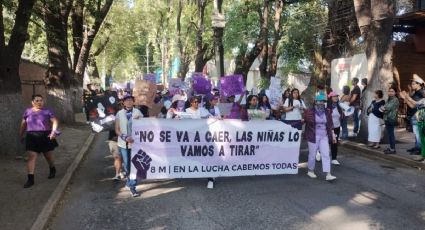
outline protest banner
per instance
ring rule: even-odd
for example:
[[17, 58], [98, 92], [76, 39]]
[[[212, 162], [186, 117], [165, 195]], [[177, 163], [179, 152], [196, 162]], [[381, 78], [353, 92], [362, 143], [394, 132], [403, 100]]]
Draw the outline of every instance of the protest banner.
[[143, 105], [148, 106], [150, 109], [154, 103], [154, 99], [156, 94], [156, 84], [152, 83], [151, 81], [143, 80], [136, 80], [135, 85], [133, 89], [133, 95], [135, 98], [135, 104], [138, 105]]
[[156, 84], [156, 75], [152, 73], [146, 73], [145, 75], [144, 73], [143, 80], [149, 81], [155, 84]]
[[209, 93], [211, 93], [212, 86], [210, 81], [207, 79], [201, 76], [197, 76], [192, 79], [192, 87], [193, 89], [196, 94], [201, 94], [205, 95]]
[[223, 96], [228, 97], [232, 95], [243, 94], [244, 94], [244, 87], [243, 76], [241, 75], [228, 75], [230, 76], [225, 76], [220, 78], [220, 91]]
[[239, 176], [285, 174], [298, 174], [298, 164], [301, 135], [300, 131], [279, 121], [270, 121], [256, 120], [252, 121], [204, 119], [194, 120], [166, 120], [147, 118], [133, 120], [132, 135], [135, 141], [132, 146], [131, 167], [130, 179], [197, 178]]
[[270, 85], [268, 90], [266, 90], [266, 94], [269, 98], [270, 104], [272, 108], [272, 109], [276, 110], [282, 103], [282, 95], [281, 80], [280, 78], [272, 77], [270, 79]]

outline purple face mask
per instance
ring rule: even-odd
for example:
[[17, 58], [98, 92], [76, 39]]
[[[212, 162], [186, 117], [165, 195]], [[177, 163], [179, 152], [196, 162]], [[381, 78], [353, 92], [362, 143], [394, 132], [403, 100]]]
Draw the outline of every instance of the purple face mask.
[[181, 100], [180, 99], [177, 103], [177, 111], [181, 112], [184, 111], [185, 103], [185, 101]]

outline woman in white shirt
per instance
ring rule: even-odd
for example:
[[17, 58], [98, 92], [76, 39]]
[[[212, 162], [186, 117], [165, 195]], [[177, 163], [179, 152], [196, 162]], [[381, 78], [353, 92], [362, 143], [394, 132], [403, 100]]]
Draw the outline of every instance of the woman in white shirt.
[[339, 105], [339, 95], [334, 92], [330, 92], [328, 96], [329, 99], [328, 104], [328, 108], [331, 109], [332, 113], [331, 112], [333, 124], [333, 131], [336, 137], [336, 141], [335, 143], [331, 142], [331, 153], [332, 157], [331, 164], [336, 165], [340, 165], [340, 164], [337, 159], [338, 147], [338, 141], [340, 134], [341, 121], [343, 117], [343, 113], [342, 109]]
[[190, 107], [186, 109], [186, 113], [190, 114], [192, 119], [201, 119], [206, 118], [213, 117], [210, 113], [209, 111], [202, 107], [199, 107], [199, 105], [200, 101], [198, 97], [192, 97], [190, 100]]
[[[190, 117], [193, 119], [200, 119], [213, 117], [209, 112], [209, 111], [202, 107], [199, 107], [200, 99], [197, 97], [192, 97], [190, 100], [190, 107], [186, 109], [186, 113], [193, 115]], [[215, 178], [208, 178], [207, 188], [211, 189], [215, 186], [214, 185]]]
[[299, 130], [302, 130], [302, 121], [303, 123], [302, 115], [303, 111], [307, 108], [304, 101], [300, 98], [299, 91], [298, 89], [294, 88], [291, 92], [291, 94], [289, 98], [285, 100], [284, 106], [283, 104], [284, 110], [285, 114], [286, 112], [285, 119], [283, 122], [296, 128]]

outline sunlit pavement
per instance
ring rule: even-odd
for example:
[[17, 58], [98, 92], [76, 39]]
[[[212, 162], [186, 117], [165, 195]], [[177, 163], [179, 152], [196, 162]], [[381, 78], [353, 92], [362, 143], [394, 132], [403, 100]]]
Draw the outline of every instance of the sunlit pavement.
[[[338, 177], [336, 182], [331, 183], [324, 181], [324, 175], [320, 174], [320, 163], [317, 164], [318, 179], [311, 179], [306, 176], [305, 163], [300, 163], [299, 175], [295, 175], [219, 178], [214, 189], [210, 190], [206, 188], [206, 179], [165, 180], [144, 182], [137, 187], [143, 196], [133, 199], [123, 183], [115, 183], [110, 179], [113, 175], [112, 159], [109, 155], [106, 143], [106, 134], [102, 134], [94, 141], [92, 150], [71, 184], [69, 190], [50, 225], [50, 229], [355, 229], [425, 229], [425, 175], [422, 171], [386, 162], [373, 161], [350, 154], [341, 154], [340, 158], [341, 166], [332, 168], [334, 175]], [[307, 149], [302, 148], [301, 162], [305, 162]], [[343, 153], [351, 150], [341, 149]]]

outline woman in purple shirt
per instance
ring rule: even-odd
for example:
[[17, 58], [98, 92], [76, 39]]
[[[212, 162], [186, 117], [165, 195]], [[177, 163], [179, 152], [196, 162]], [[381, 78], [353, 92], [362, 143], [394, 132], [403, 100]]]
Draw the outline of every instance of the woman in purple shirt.
[[314, 172], [315, 166], [315, 158], [317, 151], [320, 151], [322, 158], [322, 164], [323, 172], [326, 173], [326, 180], [331, 181], [337, 178], [330, 173], [330, 156], [329, 139], [332, 143], [336, 143], [336, 139], [333, 130], [333, 123], [332, 119], [331, 110], [325, 107], [326, 100], [326, 96], [324, 92], [320, 92], [316, 97], [314, 107], [305, 111], [304, 115], [305, 127], [305, 136], [308, 142], [309, 153], [308, 160], [308, 171], [307, 175], [311, 178], [318, 178]]
[[21, 124], [20, 131], [20, 137], [23, 142], [25, 137], [26, 146], [26, 150], [28, 153], [27, 169], [28, 173], [28, 179], [23, 188], [30, 188], [34, 183], [34, 173], [35, 165], [38, 154], [43, 153], [43, 154], [49, 165], [50, 171], [48, 179], [54, 178], [56, 173], [52, 152], [58, 145], [55, 139], [58, 134], [57, 128], [58, 126], [58, 122], [52, 111], [43, 107], [44, 104], [42, 95], [33, 95], [32, 100], [32, 107], [25, 110]]

